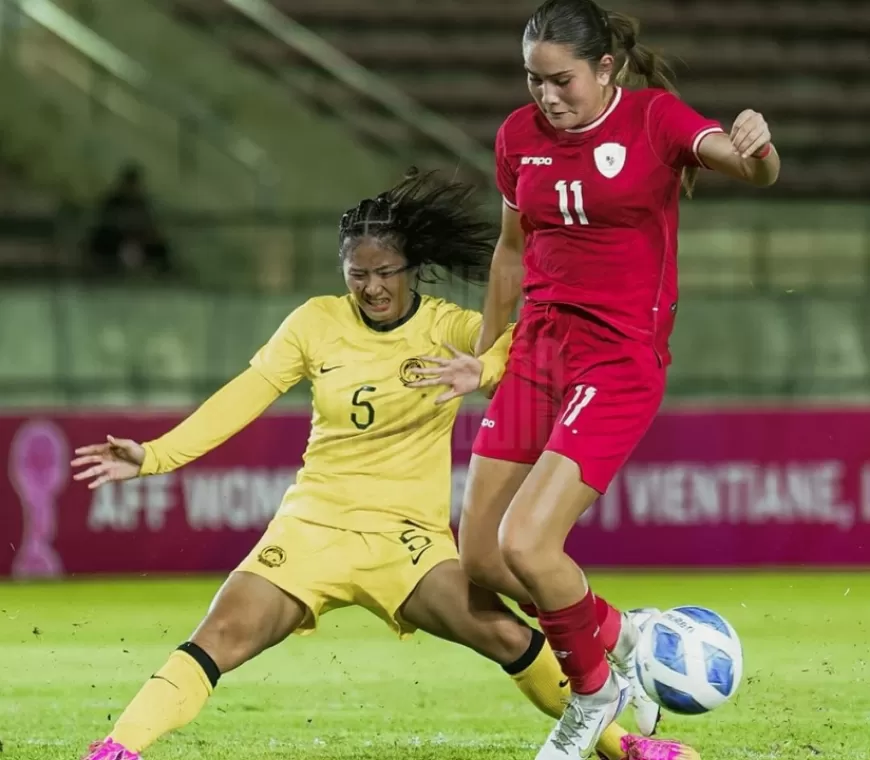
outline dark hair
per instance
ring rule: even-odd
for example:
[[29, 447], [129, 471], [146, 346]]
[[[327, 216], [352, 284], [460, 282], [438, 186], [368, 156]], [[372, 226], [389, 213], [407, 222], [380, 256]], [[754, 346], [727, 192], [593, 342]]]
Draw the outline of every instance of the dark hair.
[[339, 228], [339, 246], [342, 259], [359, 240], [367, 237], [392, 248], [404, 256], [410, 268], [416, 268], [420, 281], [433, 282], [443, 279], [443, 273], [474, 283], [487, 282], [497, 229], [482, 217], [472, 199], [474, 188], [461, 182], [438, 180], [436, 171], [420, 174], [413, 166], [400, 183], [373, 199], [365, 199], [342, 216]]
[[[641, 27], [637, 20], [622, 13], [604, 10], [592, 0], [546, 0], [535, 12], [526, 24], [523, 42], [547, 42], [570, 47], [575, 57], [590, 62], [594, 67], [607, 53], [615, 57], [616, 83], [630, 87], [640, 86], [661, 88], [678, 95], [672, 79], [672, 71], [664, 59], [647, 47], [636, 42]], [[691, 196], [698, 170], [694, 167], [683, 170], [683, 185], [687, 194]]]

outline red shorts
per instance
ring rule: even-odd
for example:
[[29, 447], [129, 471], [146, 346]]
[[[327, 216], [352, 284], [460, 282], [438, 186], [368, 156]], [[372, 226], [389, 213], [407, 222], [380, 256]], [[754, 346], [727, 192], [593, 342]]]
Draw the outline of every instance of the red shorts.
[[472, 450], [476, 455], [503, 460], [534, 464], [544, 450], [556, 452], [578, 463], [584, 482], [602, 494], [642, 438], [659, 410], [665, 390], [666, 372], [652, 346], [627, 339], [593, 317], [570, 307], [550, 304], [527, 304], [515, 329], [507, 368], [482, 422]]

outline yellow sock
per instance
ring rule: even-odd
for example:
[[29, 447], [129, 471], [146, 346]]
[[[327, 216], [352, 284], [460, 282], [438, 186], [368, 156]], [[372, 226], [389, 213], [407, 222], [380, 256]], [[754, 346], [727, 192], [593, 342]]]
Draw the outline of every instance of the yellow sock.
[[194, 658], [185, 652], [176, 650], [161, 669], [147, 681], [120, 717], [110, 735], [112, 739], [133, 752], [141, 752], [162, 736], [191, 722], [200, 712], [213, 690], [213, 686], [203, 669]]
[[542, 712], [557, 719], [561, 716], [570, 697], [570, 688], [557, 659], [542, 633], [532, 628], [532, 639], [528, 650], [525, 655], [512, 665], [504, 668], [527, 699]]
[[621, 746], [621, 738], [629, 733], [617, 723], [613, 721], [605, 730], [597, 743], [596, 750], [609, 760], [622, 760], [626, 757]]
[[[570, 687], [552, 650], [540, 632], [533, 628], [532, 642], [528, 652], [516, 664], [505, 668], [520, 690], [529, 701], [542, 712], [556, 719], [561, 717], [565, 705], [570, 697]], [[610, 760], [620, 760], [624, 757], [619, 741], [627, 732], [614, 722], [603, 733], [596, 748]]]

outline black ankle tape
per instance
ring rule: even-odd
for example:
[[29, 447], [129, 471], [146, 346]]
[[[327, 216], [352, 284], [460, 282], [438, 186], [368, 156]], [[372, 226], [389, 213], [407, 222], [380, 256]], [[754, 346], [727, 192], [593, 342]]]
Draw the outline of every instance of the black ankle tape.
[[542, 632], [534, 628], [531, 628], [531, 639], [527, 650], [515, 662], [502, 666], [504, 671], [509, 675], [516, 675], [527, 669], [537, 658], [542, 650], [546, 642], [546, 638]]
[[203, 649], [193, 642], [188, 641], [179, 646], [178, 650], [184, 652], [194, 659], [200, 666], [206, 675], [213, 688], [216, 687], [221, 675], [219, 668], [211, 657]]

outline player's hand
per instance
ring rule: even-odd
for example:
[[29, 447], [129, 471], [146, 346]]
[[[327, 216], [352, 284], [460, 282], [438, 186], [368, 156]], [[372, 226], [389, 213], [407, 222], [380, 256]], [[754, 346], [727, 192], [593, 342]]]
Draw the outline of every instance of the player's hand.
[[108, 482], [129, 480], [138, 477], [145, 457], [145, 451], [142, 445], [129, 439], [118, 439], [107, 435], [107, 442], [81, 447], [74, 450], [77, 456], [70, 464], [76, 468], [90, 466], [74, 475], [75, 481], [88, 481], [88, 489], [94, 489]]
[[452, 354], [454, 358], [447, 358], [428, 356], [419, 357], [424, 361], [435, 366], [419, 368], [415, 371], [422, 378], [409, 385], [414, 388], [423, 388], [445, 385], [450, 389], [437, 397], [435, 403], [440, 405], [460, 396], [476, 391], [480, 386], [483, 369], [483, 363], [475, 357], [461, 352], [450, 344], [445, 344]]
[[730, 133], [730, 139], [735, 152], [745, 159], [757, 153], [771, 142], [771, 134], [767, 123], [761, 114], [748, 108], [740, 113], [735, 120]]

